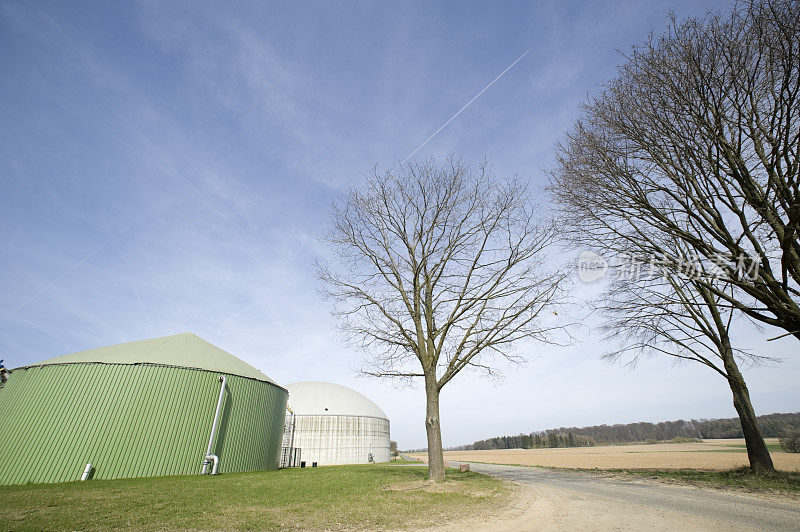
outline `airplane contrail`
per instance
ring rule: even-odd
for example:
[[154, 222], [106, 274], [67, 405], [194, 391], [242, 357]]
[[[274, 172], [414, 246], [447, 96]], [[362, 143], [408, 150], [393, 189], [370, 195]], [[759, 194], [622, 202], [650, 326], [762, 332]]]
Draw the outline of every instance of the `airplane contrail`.
[[114, 234], [93, 251], [87, 255], [81, 260], [73, 265], [54, 280], [36, 293], [20, 304], [9, 313], [9, 317], [13, 315], [54, 286], [62, 279], [86, 262], [107, 246], [107, 245], [131, 227], [127, 227]]
[[479, 92], [451, 117], [419, 146], [402, 160], [401, 164], [405, 163], [412, 156], [423, 147], [443, 129], [457, 117], [475, 101], [479, 97], [512, 68], [532, 50], [528, 49], [514, 61], [485, 87]]

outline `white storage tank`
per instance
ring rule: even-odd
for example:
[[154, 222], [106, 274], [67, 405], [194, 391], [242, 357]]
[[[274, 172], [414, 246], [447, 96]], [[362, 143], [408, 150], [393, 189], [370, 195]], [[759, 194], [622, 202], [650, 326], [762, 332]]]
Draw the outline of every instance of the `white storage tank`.
[[386, 413], [367, 397], [345, 386], [323, 382], [298, 382], [286, 386], [289, 392], [288, 406], [294, 414], [295, 423], [293, 447], [301, 449], [300, 459], [310, 466], [315, 462], [319, 465], [331, 465], [369, 463], [370, 459], [375, 462], [388, 462], [390, 458], [390, 425]]

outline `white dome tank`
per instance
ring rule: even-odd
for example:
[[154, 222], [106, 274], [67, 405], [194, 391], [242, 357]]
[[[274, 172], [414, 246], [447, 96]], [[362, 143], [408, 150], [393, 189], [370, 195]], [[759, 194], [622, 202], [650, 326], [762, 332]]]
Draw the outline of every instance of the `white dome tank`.
[[388, 462], [390, 458], [389, 444], [390, 436], [389, 420], [385, 412], [367, 397], [345, 386], [323, 382], [299, 382], [285, 386], [289, 393], [288, 405], [295, 416], [295, 426], [293, 448], [300, 448], [300, 459], [310, 466], [314, 461], [321, 465], [331, 465], [368, 463], [371, 455], [373, 462]]

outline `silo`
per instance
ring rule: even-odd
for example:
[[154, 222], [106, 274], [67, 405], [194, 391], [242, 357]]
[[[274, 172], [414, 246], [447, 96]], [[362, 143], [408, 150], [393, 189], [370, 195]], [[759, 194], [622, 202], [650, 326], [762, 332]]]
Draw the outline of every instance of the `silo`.
[[371, 455], [374, 462], [386, 462], [390, 460], [390, 424], [387, 416], [380, 407], [363, 395], [347, 387], [331, 383], [319, 382], [300, 382], [287, 385], [289, 393], [289, 406], [294, 415], [295, 422], [293, 447], [300, 449], [301, 460], [310, 465], [315, 462], [321, 465], [368, 463]]
[[205, 465], [209, 472], [217, 461], [219, 473], [277, 469], [288, 392], [255, 368], [194, 335], [189, 333], [105, 347], [58, 357], [37, 364], [13, 369], [0, 392], [0, 449], [2, 453], [0, 484], [46, 483], [79, 480], [88, 464], [93, 464], [89, 476], [98, 479], [198, 474]]

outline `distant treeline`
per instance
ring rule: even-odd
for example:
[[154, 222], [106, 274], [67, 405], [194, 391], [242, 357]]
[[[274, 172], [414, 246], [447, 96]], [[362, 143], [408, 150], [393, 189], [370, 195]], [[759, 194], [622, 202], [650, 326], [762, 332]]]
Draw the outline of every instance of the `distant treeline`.
[[[511, 436], [502, 436], [479, 441], [472, 444], [450, 448], [450, 450], [469, 450], [527, 448], [576, 447], [636, 442], [663, 441], [685, 438], [711, 439], [716, 438], [743, 438], [739, 418], [722, 419], [679, 420], [654, 423], [641, 422], [627, 424], [605, 425], [586, 427], [567, 427]], [[792, 413], [782, 414], [776, 413], [757, 417], [764, 437], [780, 437], [791, 431], [800, 429], [800, 413]]]

